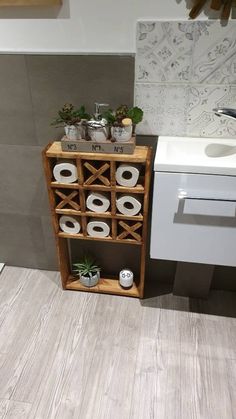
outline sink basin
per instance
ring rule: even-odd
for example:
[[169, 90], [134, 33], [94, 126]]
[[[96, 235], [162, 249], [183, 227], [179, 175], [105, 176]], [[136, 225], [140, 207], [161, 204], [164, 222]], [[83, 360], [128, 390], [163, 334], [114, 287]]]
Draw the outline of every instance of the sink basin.
[[154, 171], [169, 172], [175, 172], [198, 173], [209, 174], [232, 175], [236, 175], [236, 139], [223, 139], [207, 138], [185, 137], [169, 137], [159, 136], [154, 166]]

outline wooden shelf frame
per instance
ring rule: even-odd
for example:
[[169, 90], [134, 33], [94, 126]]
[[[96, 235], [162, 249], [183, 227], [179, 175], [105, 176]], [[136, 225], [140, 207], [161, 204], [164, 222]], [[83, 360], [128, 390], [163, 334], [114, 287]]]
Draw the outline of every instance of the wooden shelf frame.
[[8, 6], [6, 7], [12, 6], [16, 7], [23, 6], [30, 6], [28, 7], [35, 6], [55, 6], [62, 5], [62, 0], [0, 0], [0, 7], [3, 6]]
[[119, 193], [125, 193], [140, 194], [144, 194], [145, 191], [143, 186], [139, 184], [136, 187], [132, 188], [128, 188], [123, 186], [115, 185], [111, 186], [97, 185], [81, 185], [77, 183], [68, 184], [55, 182], [56, 181], [52, 181], [51, 183], [51, 187], [54, 188], [61, 189], [59, 188], [66, 189], [82, 189], [87, 190], [102, 191], [107, 192], [116, 191]]
[[[152, 149], [148, 147], [136, 147], [133, 155], [121, 155], [71, 152], [62, 152], [59, 141], [48, 145], [43, 152], [43, 160], [51, 212], [63, 289], [115, 294], [143, 298], [144, 291], [146, 251], [148, 209], [151, 172], [151, 157]], [[71, 273], [68, 242], [74, 239], [78, 240], [97, 241], [140, 246], [141, 255], [140, 262], [140, 275], [130, 290], [126, 290], [120, 287], [118, 279], [108, 277], [102, 278], [97, 286], [90, 288], [84, 287]], [[116, 184], [116, 170], [118, 162], [140, 163], [144, 169], [144, 175], [142, 179], [142, 183], [133, 188], [122, 187]], [[116, 203], [116, 195], [122, 193], [142, 194], [142, 212], [135, 216], [126, 216], [117, 212]], [[53, 177], [53, 166], [62, 159], [70, 159], [76, 164], [78, 173], [78, 182], [71, 184], [57, 183]], [[111, 199], [110, 209], [104, 213], [96, 213], [86, 210], [86, 197], [89, 190], [109, 192]], [[87, 236], [87, 222], [94, 217], [111, 219], [111, 232], [109, 237], [101, 238]], [[78, 217], [82, 227], [80, 234], [70, 234], [60, 231], [59, 224], [59, 217], [64, 214]], [[104, 184], [97, 184], [97, 180]], [[109, 170], [109, 178], [106, 177]]]

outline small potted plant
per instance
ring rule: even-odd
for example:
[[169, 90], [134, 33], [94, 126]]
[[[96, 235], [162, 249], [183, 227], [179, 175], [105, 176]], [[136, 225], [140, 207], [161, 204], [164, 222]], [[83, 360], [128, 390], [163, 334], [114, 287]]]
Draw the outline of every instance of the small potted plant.
[[72, 104], [66, 104], [58, 111], [58, 115], [56, 118], [51, 124], [57, 127], [63, 126], [65, 130], [65, 133], [68, 139], [73, 140], [77, 140], [85, 138], [85, 122], [90, 119], [90, 115], [86, 113], [85, 108], [83, 105], [77, 110]]
[[108, 122], [111, 128], [111, 135], [114, 140], [118, 142], [126, 142], [130, 140], [132, 136], [135, 132], [135, 128], [138, 123], [142, 121], [143, 116], [143, 112], [140, 108], [136, 107], [132, 107], [130, 108], [126, 105], [121, 105], [115, 111], [109, 110], [104, 113], [104, 117]]
[[77, 277], [78, 275], [80, 280], [80, 281], [83, 285], [87, 287], [91, 287], [96, 286], [100, 278], [100, 272], [101, 268], [94, 264], [95, 263], [93, 259], [88, 256], [84, 256], [83, 260], [81, 262], [73, 264], [74, 269], [73, 271]]

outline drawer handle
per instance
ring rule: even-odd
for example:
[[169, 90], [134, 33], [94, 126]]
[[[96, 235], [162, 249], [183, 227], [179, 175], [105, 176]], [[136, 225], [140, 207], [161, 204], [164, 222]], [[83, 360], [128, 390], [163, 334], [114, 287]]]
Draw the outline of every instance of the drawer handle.
[[236, 200], [234, 199], [230, 199], [212, 198], [206, 197], [188, 196], [186, 191], [180, 191], [178, 195], [178, 199], [181, 200], [194, 200], [207, 201], [211, 201], [228, 202], [236, 202]]

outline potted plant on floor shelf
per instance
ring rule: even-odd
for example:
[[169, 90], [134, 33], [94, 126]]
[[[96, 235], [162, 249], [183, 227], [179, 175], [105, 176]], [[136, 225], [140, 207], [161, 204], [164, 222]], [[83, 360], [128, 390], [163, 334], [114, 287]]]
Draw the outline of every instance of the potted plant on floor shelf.
[[57, 127], [63, 126], [65, 130], [65, 133], [68, 139], [73, 140], [79, 140], [85, 137], [85, 132], [86, 120], [90, 119], [90, 115], [86, 111], [84, 105], [77, 109], [71, 104], [66, 103], [58, 112], [58, 116], [56, 118], [51, 124]]
[[135, 132], [135, 128], [138, 123], [142, 121], [143, 117], [143, 112], [141, 108], [135, 107], [130, 108], [126, 105], [121, 105], [115, 111], [109, 110], [103, 113], [104, 117], [108, 122], [111, 128], [111, 135], [114, 140], [118, 142], [126, 142], [130, 140], [132, 136]]
[[73, 270], [76, 276], [79, 276], [79, 279], [82, 284], [87, 287], [91, 287], [96, 286], [100, 278], [100, 270], [102, 269], [97, 266], [92, 258], [88, 256], [84, 256], [83, 260], [81, 260], [81, 262], [73, 264], [74, 269]]

